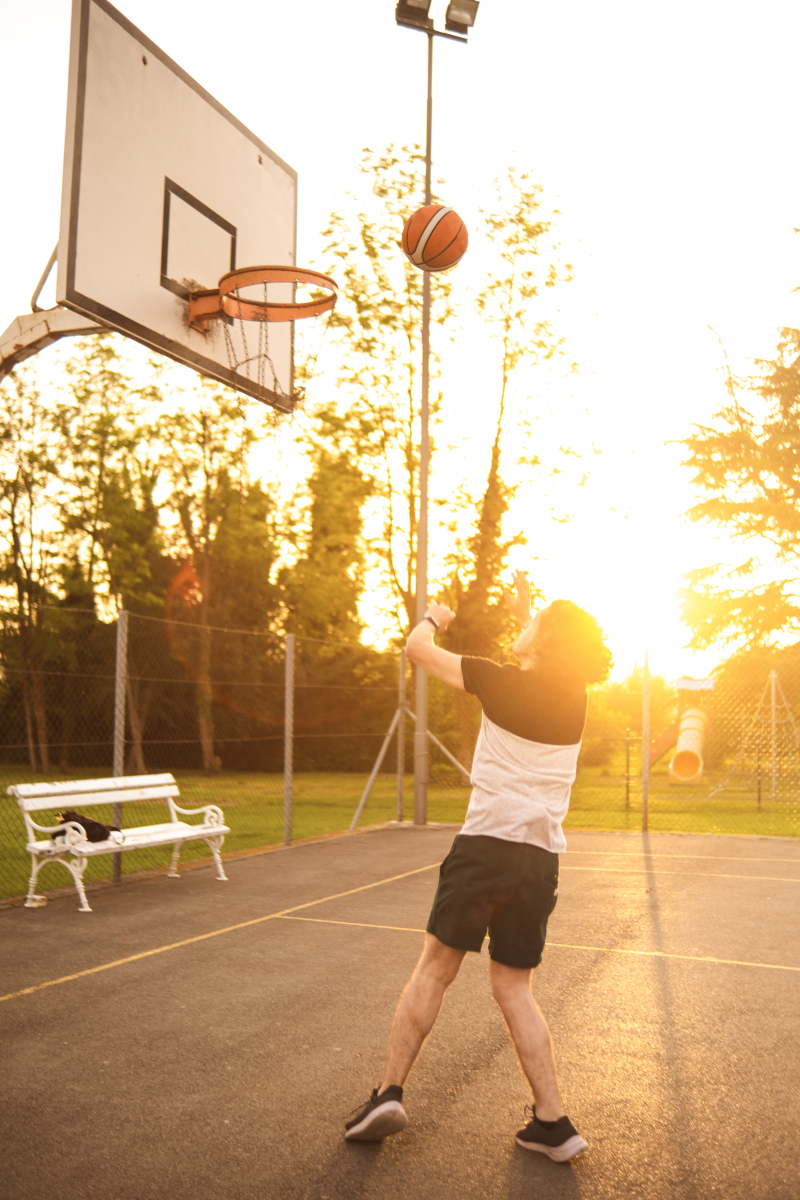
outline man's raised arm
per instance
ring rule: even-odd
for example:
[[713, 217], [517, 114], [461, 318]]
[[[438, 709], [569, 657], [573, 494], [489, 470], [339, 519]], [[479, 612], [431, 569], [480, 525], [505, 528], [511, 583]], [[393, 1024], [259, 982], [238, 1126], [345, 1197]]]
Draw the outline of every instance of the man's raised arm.
[[428, 608], [425, 618], [411, 631], [406, 644], [406, 653], [409, 660], [419, 666], [435, 677], [456, 688], [463, 690], [464, 686], [461, 665], [461, 656], [444, 650], [434, 644], [434, 636], [436, 632], [446, 630], [455, 618], [455, 613], [444, 605], [432, 603]]

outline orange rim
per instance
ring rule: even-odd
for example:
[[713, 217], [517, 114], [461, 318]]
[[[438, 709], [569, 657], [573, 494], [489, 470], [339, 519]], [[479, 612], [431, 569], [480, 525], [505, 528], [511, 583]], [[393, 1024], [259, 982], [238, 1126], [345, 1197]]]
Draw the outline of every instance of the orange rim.
[[[338, 293], [338, 286], [332, 278], [316, 271], [291, 267], [260, 266], [233, 270], [220, 278], [218, 292], [222, 311], [230, 318], [251, 321], [281, 322], [321, 315], [334, 307]], [[310, 301], [281, 303], [245, 300], [233, 294], [238, 288], [269, 283], [307, 283], [328, 289], [331, 295]]]

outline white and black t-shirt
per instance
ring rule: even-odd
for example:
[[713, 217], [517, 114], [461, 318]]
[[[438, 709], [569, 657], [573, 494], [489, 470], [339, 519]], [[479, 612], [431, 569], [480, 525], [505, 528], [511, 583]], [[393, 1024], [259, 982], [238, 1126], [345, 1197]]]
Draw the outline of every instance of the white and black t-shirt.
[[561, 826], [567, 812], [586, 715], [587, 699], [585, 688], [563, 687], [559, 682], [509, 664], [500, 666], [486, 659], [462, 656], [462, 671], [466, 691], [478, 697], [484, 711], [470, 778], [473, 788], [462, 835], [480, 835], [536, 845], [557, 854], [567, 847]]

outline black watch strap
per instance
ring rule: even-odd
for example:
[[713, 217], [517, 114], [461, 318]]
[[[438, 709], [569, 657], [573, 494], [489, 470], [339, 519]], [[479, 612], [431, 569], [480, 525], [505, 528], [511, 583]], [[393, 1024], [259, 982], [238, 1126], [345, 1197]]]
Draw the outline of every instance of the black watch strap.
[[438, 622], [429, 614], [425, 614], [425, 617], [422, 619], [429, 621], [434, 627], [434, 629], [438, 631], [440, 627]]

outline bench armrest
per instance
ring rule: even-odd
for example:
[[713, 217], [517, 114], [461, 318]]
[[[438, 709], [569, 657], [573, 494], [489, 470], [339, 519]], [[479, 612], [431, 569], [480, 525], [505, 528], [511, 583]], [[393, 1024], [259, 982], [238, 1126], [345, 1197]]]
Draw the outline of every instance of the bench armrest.
[[207, 824], [216, 825], [220, 825], [224, 824], [224, 815], [219, 807], [212, 804], [190, 809], [180, 807], [173, 801], [172, 806], [176, 812], [185, 815], [195, 815], [199, 813], [203, 813], [207, 814]]
[[67, 822], [53, 826], [45, 827], [39, 825], [29, 818], [29, 823], [32, 828], [37, 831], [52, 835], [54, 833], [61, 832], [74, 831], [78, 834], [80, 839], [83, 840], [84, 832], [83, 827], [79, 826], [76, 822]]

